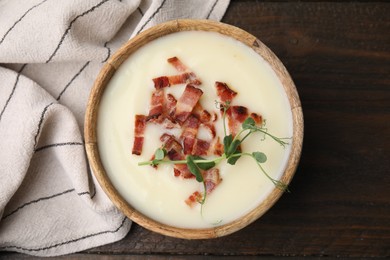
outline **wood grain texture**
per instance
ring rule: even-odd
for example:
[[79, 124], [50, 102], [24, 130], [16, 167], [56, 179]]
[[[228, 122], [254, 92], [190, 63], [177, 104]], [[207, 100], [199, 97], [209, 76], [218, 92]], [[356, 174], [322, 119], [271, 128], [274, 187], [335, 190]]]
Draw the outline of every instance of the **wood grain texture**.
[[[126, 255], [148, 255], [165, 257], [174, 256], [181, 258], [185, 256], [235, 256], [240, 258], [244, 256], [298, 256], [300, 260], [306, 256], [357, 257], [390, 257], [390, 74], [390, 4], [378, 2], [360, 2], [338, 1], [324, 2], [288, 1], [284, 2], [232, 0], [223, 21], [241, 28], [256, 36], [276, 53], [288, 69], [298, 89], [305, 118], [305, 136], [300, 164], [291, 184], [291, 193], [283, 196], [272, 209], [260, 219], [237, 233], [221, 238], [209, 240], [189, 241], [161, 236], [134, 224], [125, 239], [116, 243], [92, 249], [77, 255], [78, 259], [102, 256], [108, 259], [115, 254]], [[6, 252], [3, 256], [16, 256]]]

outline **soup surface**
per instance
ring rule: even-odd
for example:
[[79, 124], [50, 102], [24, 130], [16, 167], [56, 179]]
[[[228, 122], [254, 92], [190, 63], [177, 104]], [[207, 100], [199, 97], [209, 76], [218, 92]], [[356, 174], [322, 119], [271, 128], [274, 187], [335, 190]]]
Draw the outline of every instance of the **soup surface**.
[[[179, 72], [166, 61], [172, 57], [177, 57], [203, 82], [198, 86], [203, 92], [199, 102], [207, 110], [218, 115], [215, 125], [217, 134], [223, 140], [224, 134], [221, 115], [215, 104], [218, 97], [215, 88], [215, 81], [224, 82], [237, 93], [231, 105], [242, 105], [265, 118], [268, 132], [280, 137], [292, 137], [292, 117], [287, 97], [279, 80], [268, 64], [250, 48], [236, 40], [220, 34], [211, 32], [192, 31], [175, 33], [159, 38], [139, 49], [126, 60], [116, 72], [106, 89], [101, 101], [98, 117], [98, 140], [99, 152], [105, 169], [114, 186], [125, 199], [140, 212], [162, 223], [178, 227], [193, 228], [203, 228], [226, 224], [237, 219], [257, 207], [275, 186], [260, 170], [253, 158], [242, 156], [234, 166], [223, 161], [218, 166], [222, 181], [208, 197], [202, 207], [199, 203], [190, 208], [184, 201], [195, 191], [202, 191], [203, 185], [194, 179], [184, 179], [173, 175], [173, 165], [167, 164], [159, 165], [157, 169], [150, 166], [139, 166], [137, 163], [150, 160], [156, 149], [161, 146], [160, 136], [167, 131], [174, 135], [181, 129], [168, 130], [157, 124], [147, 124], [141, 156], [132, 154], [136, 114], [148, 115], [152, 93], [155, 89], [152, 79], [165, 75], [175, 75]], [[260, 133], [254, 133], [247, 138], [241, 147], [244, 152], [260, 151], [267, 155], [267, 161], [262, 165], [269, 175], [278, 179], [284, 171], [290, 151], [289, 146], [283, 147], [270, 138]], [[165, 88], [167, 92], [179, 99], [186, 85], [181, 84]], [[199, 136], [204, 139], [210, 138], [207, 131], [200, 131]]]

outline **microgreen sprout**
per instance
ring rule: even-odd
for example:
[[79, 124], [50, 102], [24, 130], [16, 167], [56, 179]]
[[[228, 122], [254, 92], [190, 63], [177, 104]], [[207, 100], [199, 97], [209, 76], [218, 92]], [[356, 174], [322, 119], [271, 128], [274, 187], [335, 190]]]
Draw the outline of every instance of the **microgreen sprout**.
[[160, 164], [187, 164], [188, 168], [199, 183], [203, 183], [204, 188], [204, 192], [202, 200], [197, 202], [203, 206], [205, 202], [207, 193], [204, 178], [203, 180], [202, 170], [207, 170], [212, 168], [219, 164], [221, 161], [226, 160], [228, 164], [235, 165], [238, 160], [243, 156], [247, 156], [253, 158], [261, 171], [277, 188], [283, 191], [289, 192], [287, 184], [273, 178], [266, 172], [262, 165], [267, 161], [267, 157], [265, 153], [257, 151], [251, 153], [243, 152], [241, 149], [241, 145], [247, 137], [256, 132], [262, 133], [264, 135], [262, 139], [263, 140], [268, 136], [279, 144], [284, 148], [288, 144], [287, 140], [292, 138], [281, 138], [269, 133], [267, 128], [265, 128], [265, 123], [259, 126], [255, 122], [253, 118], [249, 117], [242, 123], [240, 131], [234, 136], [231, 134], [227, 135], [226, 124], [226, 115], [231, 103], [229, 102], [222, 103], [217, 101], [215, 102], [217, 109], [222, 110], [222, 116], [224, 132], [223, 144], [224, 146], [224, 153], [220, 156], [215, 158], [209, 159], [197, 156], [189, 155], [183, 160], [172, 160], [166, 158], [167, 152], [164, 147], [158, 148], [155, 152], [153, 160], [138, 163], [139, 166], [146, 165], [156, 166]]

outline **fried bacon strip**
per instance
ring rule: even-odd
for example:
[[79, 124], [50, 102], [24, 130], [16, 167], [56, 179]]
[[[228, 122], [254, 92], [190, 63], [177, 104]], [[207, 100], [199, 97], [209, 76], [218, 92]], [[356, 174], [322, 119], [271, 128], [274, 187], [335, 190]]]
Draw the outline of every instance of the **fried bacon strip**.
[[200, 139], [196, 137], [199, 129], [200, 123], [199, 119], [192, 114], [191, 114], [184, 123], [182, 127], [182, 132], [181, 137], [183, 144], [183, 150], [185, 155], [190, 155], [188, 154], [201, 156], [202, 155], [207, 155], [210, 147], [210, 142]]
[[176, 106], [176, 100], [173, 95], [167, 94], [165, 98], [163, 89], [157, 89], [152, 93], [151, 102], [151, 107], [149, 111], [149, 114], [146, 119], [146, 122], [150, 122], [159, 124], [163, 125], [167, 129], [171, 129], [180, 127], [174, 120], [171, 115], [174, 111]]
[[166, 148], [168, 158], [171, 160], [181, 160], [185, 157], [184, 156], [182, 152], [183, 149], [179, 141], [177, 141], [175, 137], [172, 135], [165, 133], [160, 138], [164, 145], [165, 150]]
[[163, 76], [155, 78], [152, 79], [154, 83], [154, 87], [157, 89], [161, 89], [167, 87], [169, 87], [170, 86], [169, 79], [167, 76]]
[[210, 123], [205, 123], [201, 125], [204, 127], [202, 128], [205, 128], [210, 134], [213, 140], [216, 136], [216, 130], [214, 124]]
[[[167, 155], [170, 160], [184, 160], [185, 158], [184, 154], [183, 153], [183, 148], [179, 142], [174, 136], [167, 134], [163, 134], [160, 138], [160, 140], [164, 143], [164, 147], [167, 151]], [[175, 164], [174, 167], [174, 176], [178, 177], [180, 176], [184, 178], [194, 178], [195, 176], [191, 173], [186, 164]]]
[[219, 81], [215, 82], [215, 86], [217, 91], [217, 94], [223, 104], [227, 102], [231, 102], [233, 99], [237, 94], [238, 93], [229, 88], [227, 84], [222, 82], [217, 82]]
[[157, 89], [152, 93], [151, 102], [151, 107], [149, 111], [149, 114], [147, 118], [147, 121], [152, 120], [159, 122], [161, 122], [162, 118], [160, 118], [164, 111], [164, 90], [162, 89]]
[[209, 150], [210, 146], [210, 142], [197, 138], [195, 140], [191, 154], [194, 155], [199, 156], [208, 155]]
[[[221, 183], [222, 179], [219, 173], [219, 169], [215, 168], [213, 168], [206, 171], [202, 171], [202, 173], [205, 185], [206, 190], [205, 190], [207, 195], [211, 194], [214, 189]], [[203, 199], [203, 195], [198, 191], [194, 191], [185, 201], [185, 202], [188, 206], [193, 207], [197, 203], [201, 202]]]
[[257, 114], [258, 113], [251, 113], [250, 116], [255, 121], [256, 125], [262, 125], [263, 119], [262, 121], [262, 116]]
[[206, 110], [202, 107], [202, 105], [198, 102], [193, 109], [192, 114], [196, 116], [200, 121], [201, 123], [205, 123], [209, 122], [213, 119], [211, 114]]
[[167, 94], [165, 100], [164, 98], [164, 103], [162, 116], [162, 120], [161, 124], [167, 129], [179, 128], [180, 127], [175, 121], [172, 116], [174, 113], [177, 101], [173, 95], [169, 94]]
[[195, 73], [191, 72], [177, 57], [173, 57], [168, 59], [168, 63], [169, 63], [177, 70], [183, 73], [176, 75], [166, 76], [162, 76], [155, 78], [152, 79], [154, 83], [154, 85], [156, 89], [160, 89], [165, 87], [169, 87], [174, 85], [183, 84], [188, 84], [199, 85], [202, 83], [201, 82], [195, 74]]
[[231, 106], [227, 111], [226, 115], [227, 115], [229, 131], [233, 136], [234, 137], [240, 129], [241, 128], [241, 124], [249, 117], [250, 117], [255, 120], [256, 125], [261, 125], [262, 123], [262, 116], [255, 113], [253, 113], [249, 114], [249, 112], [247, 108], [243, 106]]
[[181, 74], [169, 76], [162, 76], [155, 78], [152, 79], [154, 83], [154, 85], [156, 89], [160, 89], [171, 86], [181, 84], [187, 84], [200, 85], [201, 81], [197, 78], [195, 74], [191, 72], [186, 72]]
[[198, 130], [200, 123], [198, 118], [192, 115], [191, 114], [183, 124], [182, 129], [181, 139], [183, 140], [183, 150], [185, 155], [191, 154], [195, 143]]
[[142, 115], [137, 115], [136, 114], [135, 119], [134, 139], [132, 154], [140, 155], [142, 153], [142, 149], [144, 140], [144, 135], [146, 124], [146, 116]]
[[248, 110], [246, 107], [240, 106], [232, 106], [227, 110], [226, 117], [227, 115], [228, 126], [229, 130], [233, 137], [237, 134], [240, 129], [241, 125], [241, 124], [248, 116]]
[[247, 118], [249, 113], [247, 108], [243, 106], [231, 106], [229, 110], [230, 110], [231, 113], [228, 113], [231, 115], [232, 119], [239, 122], [240, 123], [244, 122], [246, 118]]
[[173, 57], [172, 57], [167, 60], [173, 67], [180, 72], [188, 71], [187, 65], [186, 67], [183, 63], [182, 63], [180, 59], [175, 56]]
[[217, 116], [215, 113], [212, 115], [206, 110], [202, 107], [202, 105], [198, 102], [195, 106], [192, 112], [192, 114], [198, 118], [202, 126], [210, 132], [210, 134], [212, 137], [213, 139], [216, 135], [216, 132], [215, 127], [213, 122], [216, 121], [217, 117]]
[[220, 176], [218, 168], [212, 168], [208, 170], [203, 172], [203, 178], [205, 183], [206, 189], [206, 193], [209, 194], [221, 183], [222, 179]]
[[165, 107], [168, 115], [171, 115], [173, 113], [176, 106], [177, 102], [176, 98], [171, 94], [167, 94], [166, 99]]
[[[180, 72], [187, 72], [190, 82], [186, 82], [196, 85], [200, 85], [201, 83], [201, 82], [193, 72], [189, 70], [189, 68], [185, 65], [184, 65], [180, 59], [175, 56], [176, 57], [169, 58], [168, 61], [174, 68]], [[182, 81], [181, 83], [183, 83]], [[178, 84], [180, 84], [179, 82]], [[172, 83], [171, 85], [173, 85]]]
[[176, 106], [175, 113], [173, 117], [179, 124], [183, 124], [186, 119], [188, 118], [195, 106], [198, 102], [203, 93], [203, 91], [198, 88], [197, 88], [190, 84], [188, 84], [180, 98], [178, 100]]
[[178, 75], [168, 76], [169, 84], [170, 86], [180, 84], [184, 84], [184, 83], [188, 84], [199, 85], [201, 84], [201, 81], [197, 78], [195, 74], [191, 72], [188, 72]]
[[198, 191], [196, 191], [192, 193], [185, 201], [186, 204], [192, 208], [195, 204], [201, 202], [203, 199], [203, 195]]
[[219, 135], [215, 141], [214, 140], [213, 149], [214, 155], [220, 156], [222, 155], [224, 151], [224, 147], [220, 140], [220, 139]]

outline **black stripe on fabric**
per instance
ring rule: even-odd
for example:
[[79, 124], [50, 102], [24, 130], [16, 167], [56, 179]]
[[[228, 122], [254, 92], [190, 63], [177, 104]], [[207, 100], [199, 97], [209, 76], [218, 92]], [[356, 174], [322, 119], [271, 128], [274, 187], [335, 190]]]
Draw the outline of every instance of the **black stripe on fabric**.
[[212, 12], [213, 12], [215, 7], [217, 4], [219, 0], [216, 0], [208, 14], [206, 18], [209, 19], [209, 17], [210, 17]]
[[58, 96], [56, 100], [58, 101], [67, 89], [72, 83], [82, 72], [89, 64], [91, 62], [89, 61], [87, 62], [83, 65], [83, 66], [73, 77], [65, 86], [64, 88]]
[[54, 104], [53, 102], [51, 103], [46, 106], [45, 107], [41, 114], [40, 119], [38, 126], [37, 132], [34, 138], [34, 150], [37, 144], [37, 139], [41, 130], [42, 122], [43, 124], [44, 117], [49, 107]]
[[128, 217], [124, 217], [121, 223], [116, 229], [112, 230], [108, 230], [90, 234], [74, 239], [59, 243], [50, 246], [39, 248], [34, 249], [30, 248], [25, 248], [17, 246], [12, 246], [0, 247], [0, 250], [9, 249], [15, 249], [27, 251], [31, 252], [35, 252], [39, 251], [46, 250], [65, 245], [77, 242], [84, 239], [101, 235], [112, 233], [112, 234], [118, 232], [124, 225]]
[[111, 55], [111, 49], [107, 46], [108, 44], [108, 42], [105, 42], [104, 46], [107, 50], [107, 57], [101, 62], [103, 63], [107, 61]]
[[71, 21], [68, 27], [65, 31], [60, 40], [57, 46], [54, 51], [46, 62], [47, 63], [49, 63], [56, 54], [59, 49], [61, 46], [66, 36], [69, 32], [73, 25], [76, 21], [79, 18], [92, 12], [103, 4], [109, 0], [104, 0], [102, 1], [88, 10], [77, 16]]
[[137, 9], [141, 15], [142, 17], [144, 14], [141, 8], [139, 6]]
[[161, 9], [165, 3], [167, 1], [165, 0], [161, 3], [161, 4], [156, 10], [149, 18], [141, 27], [137, 32], [136, 35], [138, 35], [144, 28], [155, 16]]
[[[38, 203], [38, 202], [52, 199], [53, 198], [64, 195], [71, 192], [75, 191], [74, 187], [73, 189], [69, 189], [62, 192], [58, 193], [48, 196], [36, 199], [23, 204], [11, 212], [4, 216], [3, 216], [2, 220], [3, 220], [17, 212], [23, 208], [32, 204]], [[84, 192], [81, 192], [76, 194], [80, 196], [85, 195], [90, 195], [90, 192], [88, 191]], [[94, 190], [92, 195], [91, 196], [91, 200], [96, 194], [96, 190], [94, 186]]]
[[90, 195], [90, 198], [93, 199], [96, 194], [96, 188], [94, 184], [93, 186], [93, 190], [92, 195], [89, 191], [77, 193], [77, 195], [81, 196], [86, 195]]
[[2, 117], [9, 103], [13, 96], [16, 89], [17, 85], [18, 84], [21, 73], [25, 68], [27, 65], [28, 64], [24, 64], [20, 69], [18, 72], [14, 85], [10, 94], [0, 114], [0, 123], [2, 118]]
[[0, 42], [0, 44], [2, 44], [6, 37], [20, 21], [31, 11], [36, 8], [48, 0], [44, 0], [39, 3], [35, 5], [30, 8], [15, 22], [8, 30], [1, 39]]
[[35, 149], [35, 152], [38, 152], [48, 148], [56, 147], [67, 146], [84, 145], [83, 143], [79, 142], [67, 142], [63, 143], [58, 143], [46, 145]]
[[[92, 183], [92, 189], [93, 187], [92, 195], [90, 195], [90, 198], [93, 199], [96, 194], [97, 190], [96, 192], [96, 187], [93, 181], [93, 179], [92, 175], [93, 175], [92, 171], [90, 167], [87, 167], [87, 173], [89, 178], [89, 182]], [[81, 195], [85, 195], [83, 194], [78, 194]]]
[[41, 201], [47, 200], [63, 195], [74, 191], [76, 189], [71, 189], [64, 191], [60, 193], [55, 194], [50, 196], [44, 197], [34, 200], [33, 200], [22, 205], [17, 208], [3, 217], [2, 220], [3, 220], [15, 213], [21, 209], [29, 205], [37, 203]]

